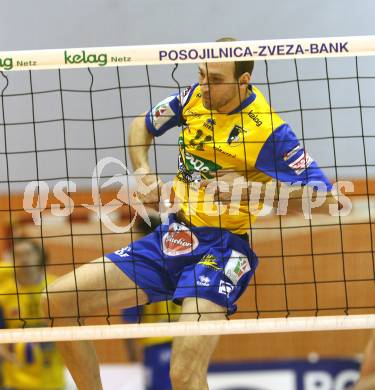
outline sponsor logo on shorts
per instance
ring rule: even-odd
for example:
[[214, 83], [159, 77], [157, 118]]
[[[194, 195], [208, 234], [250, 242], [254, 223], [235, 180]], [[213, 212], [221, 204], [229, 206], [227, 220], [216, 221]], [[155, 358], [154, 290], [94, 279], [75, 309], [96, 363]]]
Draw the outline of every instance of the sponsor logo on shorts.
[[225, 267], [224, 274], [231, 280], [234, 285], [237, 285], [238, 282], [243, 275], [251, 270], [248, 258], [244, 255], [237, 251], [233, 250], [232, 251], [231, 255]]
[[197, 263], [211, 269], [218, 271], [222, 270], [221, 266], [220, 268], [217, 262], [217, 257], [211, 254], [207, 254], [209, 255], [206, 255]]
[[197, 285], [207, 287], [211, 286], [210, 285], [210, 278], [206, 276], [202, 275], [200, 275], [199, 278], [198, 282], [197, 280]]
[[227, 296], [233, 291], [234, 287], [231, 283], [225, 282], [224, 280], [220, 280], [219, 288], [218, 292]]
[[304, 151], [302, 155], [296, 159], [296, 160], [289, 164], [289, 167], [293, 169], [297, 175], [299, 175], [307, 169], [311, 164], [314, 160], [313, 159], [308, 153]]
[[186, 226], [176, 223], [170, 224], [169, 230], [163, 237], [162, 241], [163, 251], [166, 255], [171, 256], [177, 256], [185, 254], [190, 253], [198, 247], [199, 243], [198, 239], [193, 232], [191, 232]]
[[130, 257], [129, 252], [131, 252], [131, 246], [129, 245], [125, 247], [118, 250], [114, 252], [115, 254], [121, 257]]

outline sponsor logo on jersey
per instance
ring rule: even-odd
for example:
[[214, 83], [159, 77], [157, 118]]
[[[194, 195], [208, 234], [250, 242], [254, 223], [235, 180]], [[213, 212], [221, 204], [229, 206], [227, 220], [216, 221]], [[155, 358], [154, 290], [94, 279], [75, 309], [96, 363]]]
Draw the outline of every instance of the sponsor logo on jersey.
[[216, 146], [216, 145], [212, 148], [215, 150], [218, 152], [219, 152], [227, 156], [228, 157], [235, 158], [238, 156], [235, 154], [233, 154], [226, 151], [222, 149], [220, 145]]
[[207, 254], [209, 255], [206, 255], [197, 263], [211, 269], [218, 271], [222, 270], [221, 266], [220, 268], [217, 262], [217, 257], [211, 254]]
[[248, 114], [250, 118], [254, 121], [257, 127], [260, 127], [262, 124], [263, 123], [256, 113], [252, 110], [250, 110], [250, 112]]
[[244, 134], [246, 131], [241, 127], [237, 125], [235, 125], [232, 129], [227, 140], [227, 144], [233, 147], [238, 146], [242, 143], [243, 143]]
[[198, 171], [202, 173], [206, 173], [207, 177], [211, 178], [214, 177], [208, 174], [210, 172], [214, 172], [221, 168], [221, 166], [211, 161], [207, 160], [204, 159], [193, 154], [186, 152], [185, 153], [185, 163], [189, 172]]
[[296, 160], [289, 164], [289, 167], [293, 169], [297, 175], [299, 175], [307, 169], [311, 164], [314, 160], [313, 159], [308, 153], [304, 151], [302, 155], [297, 158]]
[[197, 113], [194, 111], [190, 109], [189, 109], [185, 112], [187, 113], [183, 115], [187, 117], [189, 117], [190, 116], [195, 118], [199, 118], [203, 115], [198, 113]]
[[283, 157], [284, 161], [286, 161], [293, 157], [300, 149], [301, 147], [302, 146], [298, 145], [297, 146], [290, 150], [289, 152], [285, 153]]
[[237, 251], [232, 250], [231, 255], [225, 267], [224, 274], [231, 280], [234, 285], [237, 285], [238, 282], [243, 275], [251, 270], [248, 258], [243, 254]]
[[163, 237], [162, 241], [163, 251], [166, 255], [171, 256], [177, 256], [185, 254], [190, 253], [198, 247], [199, 243], [198, 239], [193, 232], [192, 232], [185, 226], [181, 224], [177, 223], [172, 223], [169, 227], [168, 231]]
[[233, 291], [234, 287], [231, 283], [225, 282], [224, 280], [220, 280], [220, 282], [218, 292], [227, 296]]
[[213, 138], [212, 135], [206, 135], [205, 137], [203, 131], [199, 129], [200, 130], [197, 130], [195, 137], [190, 140], [189, 142], [189, 146], [190, 146], [197, 150], [203, 151], [206, 143], [212, 142]]
[[207, 287], [211, 286], [210, 285], [210, 278], [206, 276], [202, 275], [200, 275], [199, 278], [198, 282], [197, 280], [197, 285]]
[[216, 125], [216, 121], [212, 118], [208, 118], [203, 125], [206, 128], [212, 131], [214, 130], [214, 126]]
[[172, 96], [168, 97], [162, 101], [152, 109], [151, 116], [153, 125], [156, 130], [160, 129], [160, 128], [165, 124], [175, 115], [169, 103], [175, 98], [175, 96]]
[[189, 93], [191, 90], [191, 86], [189, 86], [182, 91], [179, 96], [179, 99], [183, 107], [185, 105], [189, 97]]

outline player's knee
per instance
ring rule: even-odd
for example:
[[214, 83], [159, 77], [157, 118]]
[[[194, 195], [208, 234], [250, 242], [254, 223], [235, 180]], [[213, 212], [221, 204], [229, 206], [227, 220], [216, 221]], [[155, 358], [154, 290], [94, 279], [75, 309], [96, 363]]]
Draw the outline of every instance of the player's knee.
[[191, 379], [191, 373], [189, 369], [189, 366], [185, 367], [182, 365], [176, 362], [175, 363], [171, 362], [170, 371], [170, 377], [173, 388], [174, 389], [184, 390], [187, 389]]
[[55, 320], [64, 321], [64, 323], [69, 323], [77, 317], [76, 308], [74, 296], [74, 292], [63, 286], [63, 282], [62, 284], [59, 278], [55, 282], [50, 285], [43, 291], [42, 298], [42, 307], [45, 314], [48, 318]]
[[196, 369], [194, 365], [184, 359], [171, 360], [170, 373], [170, 377], [173, 389], [180, 390], [197, 390], [201, 389], [202, 384], [205, 383], [206, 377], [205, 373], [201, 372], [203, 370]]

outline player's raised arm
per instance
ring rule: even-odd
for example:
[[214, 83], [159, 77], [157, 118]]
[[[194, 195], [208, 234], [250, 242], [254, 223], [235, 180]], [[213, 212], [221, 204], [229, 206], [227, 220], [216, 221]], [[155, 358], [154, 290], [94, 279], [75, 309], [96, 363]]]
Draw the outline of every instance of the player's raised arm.
[[141, 175], [141, 179], [144, 184], [149, 187], [150, 191], [146, 196], [139, 194], [140, 199], [144, 202], [149, 203], [159, 202], [160, 191], [157, 187], [161, 185], [160, 178], [153, 174], [150, 166], [148, 157], [149, 149], [154, 137], [161, 136], [167, 131], [175, 127], [181, 126], [184, 122], [182, 114], [182, 109], [184, 105], [189, 99], [196, 85], [192, 85], [194, 86], [184, 89], [181, 93], [177, 93], [166, 98], [157, 104], [148, 111], [140, 115], [134, 119], [130, 126], [128, 142], [133, 169]]
[[145, 119], [146, 113], [142, 113], [139, 117], [135, 118], [131, 124], [129, 134], [129, 139], [130, 155], [134, 170], [141, 168], [150, 173], [151, 171], [149, 163], [148, 154], [150, 146], [154, 137], [148, 130], [146, 124]]

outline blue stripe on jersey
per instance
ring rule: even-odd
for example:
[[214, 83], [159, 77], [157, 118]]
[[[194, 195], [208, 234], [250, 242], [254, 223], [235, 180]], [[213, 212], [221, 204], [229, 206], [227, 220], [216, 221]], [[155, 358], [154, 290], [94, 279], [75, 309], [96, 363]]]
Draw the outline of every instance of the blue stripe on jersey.
[[264, 144], [259, 154], [255, 165], [257, 169], [278, 180], [292, 184], [298, 182], [304, 185], [313, 185], [320, 181], [326, 185], [329, 192], [332, 188], [332, 184], [317, 164], [305, 151], [301, 146], [298, 139], [288, 124], [284, 124], [274, 130]]
[[248, 88], [250, 92], [251, 92], [249, 96], [244, 99], [238, 107], [231, 111], [231, 112], [227, 114], [230, 115], [241, 112], [244, 108], [251, 104], [256, 98], [256, 94], [252, 89], [252, 87], [250, 83]]

